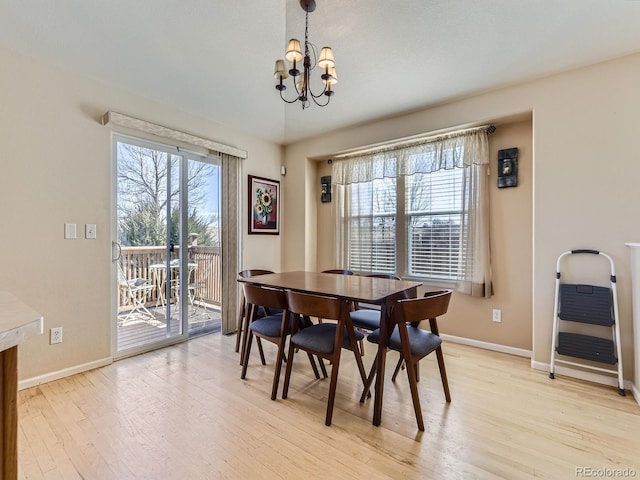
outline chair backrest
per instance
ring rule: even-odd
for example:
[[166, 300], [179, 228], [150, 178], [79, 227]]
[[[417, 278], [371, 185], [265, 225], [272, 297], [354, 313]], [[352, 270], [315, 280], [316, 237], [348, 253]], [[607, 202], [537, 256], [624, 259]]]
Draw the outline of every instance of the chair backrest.
[[333, 269], [328, 269], [330, 270], [325, 270], [320, 273], [324, 273], [339, 274], [344, 275], [354, 275], [354, 272], [353, 272], [349, 270]]
[[254, 305], [277, 309], [287, 309], [287, 298], [285, 292], [281, 290], [264, 287], [258, 285], [244, 284], [244, 291], [246, 302]]
[[448, 309], [449, 302], [452, 294], [452, 290], [448, 289], [429, 292], [425, 293], [423, 298], [405, 299], [397, 301], [393, 309], [392, 318], [395, 323], [405, 322], [406, 323], [411, 323], [434, 319], [446, 313]]
[[118, 271], [118, 283], [121, 288], [130, 289], [131, 289], [131, 283], [130, 283], [125, 275], [124, 270], [120, 262], [117, 263]]
[[244, 270], [238, 273], [238, 277], [239, 276], [243, 278], [250, 278], [256, 276], [267, 274], [271, 274], [274, 273], [273, 271], [260, 269], [250, 269], [248, 270]]
[[317, 317], [325, 319], [340, 320], [342, 314], [341, 309], [346, 306], [345, 301], [333, 297], [329, 297], [293, 292], [288, 290], [286, 293], [289, 311], [295, 314], [306, 316]]

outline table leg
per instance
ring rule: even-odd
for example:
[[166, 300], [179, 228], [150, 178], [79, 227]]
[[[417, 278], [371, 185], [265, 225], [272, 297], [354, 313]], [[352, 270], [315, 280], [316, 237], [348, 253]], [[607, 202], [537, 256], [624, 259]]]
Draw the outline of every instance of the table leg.
[[17, 373], [17, 345], [4, 351], [0, 352], [0, 382], [1, 386], [0, 399], [0, 428], [2, 439], [0, 466], [0, 477], [4, 480], [13, 480], [17, 479], [18, 468], [17, 465], [17, 431], [18, 423], [17, 400], [17, 386], [18, 382]]

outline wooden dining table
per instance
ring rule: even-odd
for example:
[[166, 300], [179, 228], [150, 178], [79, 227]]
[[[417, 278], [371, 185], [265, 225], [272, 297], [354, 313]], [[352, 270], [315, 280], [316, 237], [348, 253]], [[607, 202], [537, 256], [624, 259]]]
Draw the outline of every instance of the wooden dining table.
[[420, 282], [371, 277], [355, 275], [343, 275], [303, 271], [293, 271], [261, 275], [249, 278], [238, 277], [239, 282], [248, 283], [276, 288], [287, 289], [298, 292], [329, 296], [362, 303], [380, 305], [381, 311], [380, 339], [377, 353], [378, 357], [374, 395], [374, 407], [373, 424], [377, 426], [381, 424], [381, 416], [385, 368], [386, 351], [391, 332], [390, 317], [390, 309], [395, 301], [402, 298], [412, 298], [417, 296], [417, 287], [421, 285]]

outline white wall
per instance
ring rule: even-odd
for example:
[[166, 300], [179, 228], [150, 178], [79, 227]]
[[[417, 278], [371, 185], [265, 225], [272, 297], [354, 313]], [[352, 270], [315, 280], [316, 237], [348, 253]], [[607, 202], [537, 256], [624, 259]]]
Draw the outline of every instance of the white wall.
[[[112, 208], [111, 189], [112, 182], [111, 129], [100, 124], [99, 119], [109, 109], [207, 138], [248, 151], [243, 178], [243, 264], [276, 270], [280, 268], [281, 236], [248, 236], [246, 223], [247, 173], [278, 179], [282, 152], [280, 146], [251, 137], [221, 125], [211, 123], [166, 106], [10, 50], [0, 49], [0, 62], [3, 72], [0, 78], [0, 137], [1, 141], [0, 206], [0, 290], [10, 291], [44, 315], [45, 335], [30, 340], [19, 349], [20, 379], [26, 379], [111, 359], [111, 270], [110, 225]], [[48, 344], [48, 330], [55, 325], [64, 327], [64, 343], [52, 346]], [[63, 223], [78, 223], [79, 239], [63, 240]], [[97, 223], [98, 239], [85, 241], [83, 234], [84, 223]]]
[[[625, 378], [631, 379], [633, 364], [629, 255], [624, 243], [640, 239], [640, 224], [635, 213], [640, 197], [637, 181], [640, 176], [640, 160], [636, 145], [640, 127], [640, 89], [636, 86], [640, 73], [640, 53], [536, 81], [468, 98], [405, 115], [338, 131], [288, 146], [286, 150], [287, 179], [286, 185], [290, 195], [295, 190], [300, 201], [295, 205], [288, 204], [286, 212], [287, 235], [283, 240], [283, 269], [303, 268], [306, 257], [316, 254], [306, 236], [315, 234], [315, 217], [305, 218], [304, 191], [305, 175], [314, 175], [314, 169], [308, 167], [308, 158], [326, 157], [336, 152], [420, 133], [472, 123], [497, 120], [528, 112], [533, 113], [533, 361], [545, 363], [549, 362], [556, 259], [563, 251], [583, 247], [599, 249], [612, 255], [617, 265]], [[573, 272], [586, 283], [602, 280], [607, 283], [609, 275], [592, 277], [591, 265], [574, 268]], [[517, 289], [519, 278], [512, 278], [508, 281]]]

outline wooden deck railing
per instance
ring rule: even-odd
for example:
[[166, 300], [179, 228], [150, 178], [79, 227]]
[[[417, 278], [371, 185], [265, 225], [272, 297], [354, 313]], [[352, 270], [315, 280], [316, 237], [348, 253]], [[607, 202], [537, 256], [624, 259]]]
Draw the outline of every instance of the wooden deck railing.
[[[141, 278], [160, 287], [166, 280], [166, 246], [140, 247], [128, 247], [122, 246], [121, 251], [120, 265], [126, 279], [132, 279]], [[221, 286], [220, 282], [221, 276], [220, 247], [196, 246], [190, 246], [188, 250], [189, 255], [188, 262], [197, 264], [189, 281], [204, 286], [199, 293], [207, 304], [221, 305]], [[154, 305], [158, 302], [159, 287], [148, 294], [146, 305]], [[120, 308], [128, 306], [120, 288], [118, 288], [118, 304]], [[174, 247], [170, 260], [177, 260], [179, 256], [179, 247]]]

